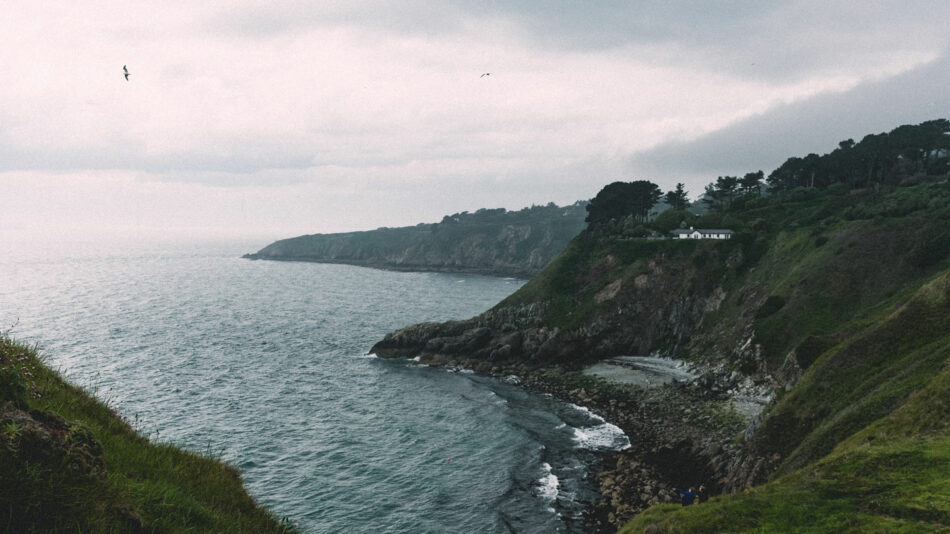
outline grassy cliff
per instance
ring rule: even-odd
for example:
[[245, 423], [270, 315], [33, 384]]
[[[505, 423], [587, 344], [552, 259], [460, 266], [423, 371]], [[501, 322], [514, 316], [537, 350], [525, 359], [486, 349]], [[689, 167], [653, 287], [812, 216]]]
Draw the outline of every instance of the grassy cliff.
[[42, 362], [34, 349], [0, 335], [0, 519], [0, 532], [216, 532], [278, 533], [292, 530], [261, 507], [246, 493], [238, 471], [219, 460], [180, 449], [170, 444], [150, 442], [105, 404], [66, 381]]
[[819, 355], [799, 382], [768, 411], [749, 447], [769, 455], [774, 464], [769, 482], [737, 494], [718, 497], [703, 505], [685, 508], [669, 505], [649, 509], [626, 526], [622, 532], [639, 533], [650, 529], [656, 532], [946, 532], [950, 527], [950, 376], [950, 273], [943, 272], [866, 322], [865, 326]]

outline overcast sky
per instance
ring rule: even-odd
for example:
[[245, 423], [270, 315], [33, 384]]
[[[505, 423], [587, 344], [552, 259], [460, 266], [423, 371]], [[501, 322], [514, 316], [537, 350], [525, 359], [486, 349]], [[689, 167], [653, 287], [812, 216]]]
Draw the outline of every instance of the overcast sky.
[[789, 156], [828, 152], [841, 140], [950, 115], [950, 2], [616, 1], [289, 1], [165, 2], [7, 2], [0, 28], [0, 239], [177, 236], [254, 236], [263, 241], [307, 233], [355, 230], [437, 221], [445, 214], [487, 207], [508, 208], [592, 198], [603, 185], [618, 180], [650, 179], [666, 190], [683, 181], [694, 198], [717, 175], [772, 170]]

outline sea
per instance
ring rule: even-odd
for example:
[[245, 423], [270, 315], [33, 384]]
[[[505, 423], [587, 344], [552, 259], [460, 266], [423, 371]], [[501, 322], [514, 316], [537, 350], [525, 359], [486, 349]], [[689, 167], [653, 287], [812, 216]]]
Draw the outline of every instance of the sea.
[[304, 533], [359, 532], [390, 533], [524, 533], [584, 532], [583, 514], [597, 499], [595, 476], [605, 452], [629, 447], [628, 436], [587, 409], [521, 388], [516, 377], [492, 378], [461, 369], [427, 367], [409, 359], [381, 360], [368, 352], [387, 333], [413, 323], [469, 318], [491, 307], [523, 285], [524, 280], [463, 274], [393, 272], [338, 264], [245, 260], [240, 255], [257, 250], [268, 243], [237, 239], [209, 241], [8, 244], [0, 258], [0, 330], [38, 347], [48, 364], [113, 407], [150, 438], [223, 459], [240, 470], [249, 494]]

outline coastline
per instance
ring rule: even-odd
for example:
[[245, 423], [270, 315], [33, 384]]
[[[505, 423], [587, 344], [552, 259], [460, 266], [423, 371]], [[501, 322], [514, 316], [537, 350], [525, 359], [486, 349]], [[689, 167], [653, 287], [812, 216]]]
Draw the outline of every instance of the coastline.
[[508, 269], [465, 267], [456, 268], [444, 266], [413, 265], [405, 265], [368, 261], [328, 259], [312, 257], [297, 257], [263, 256], [256, 254], [244, 254], [240, 258], [255, 261], [269, 261], [314, 263], [348, 265], [366, 268], [397, 272], [427, 272], [449, 274], [464, 274], [490, 276], [500, 278], [512, 278], [518, 280], [527, 281], [537, 274], [540, 270], [528, 270], [517, 268]]
[[598, 451], [596, 465], [592, 465], [600, 498], [585, 513], [584, 525], [589, 531], [604, 534], [614, 533], [638, 513], [655, 504], [680, 502], [672, 487], [707, 485], [712, 495], [721, 493], [723, 484], [720, 475], [739, 453], [733, 439], [748, 425], [748, 421], [712, 408], [710, 404], [724, 399], [713, 399], [694, 383], [674, 382], [653, 388], [632, 387], [556, 367], [528, 368], [522, 364], [486, 367], [485, 362], [462, 360], [440, 361], [419, 361], [428, 366], [467, 369], [498, 379], [513, 376], [518, 378], [517, 385], [528, 391], [545, 394], [587, 410], [623, 431], [630, 442], [630, 447], [622, 450]]

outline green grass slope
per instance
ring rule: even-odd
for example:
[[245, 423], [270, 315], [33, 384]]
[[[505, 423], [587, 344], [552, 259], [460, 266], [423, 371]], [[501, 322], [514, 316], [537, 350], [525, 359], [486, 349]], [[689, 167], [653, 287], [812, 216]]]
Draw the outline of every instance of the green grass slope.
[[284, 532], [292, 530], [254, 502], [244, 489], [239, 472], [221, 461], [179, 449], [171, 444], [150, 442], [100, 400], [68, 383], [39, 360], [36, 351], [5, 336], [0, 337], [0, 517], [1, 532], [244, 532], [251, 533]]
[[950, 272], [944, 271], [874, 316], [863, 319], [864, 327], [853, 327], [845, 338], [819, 355], [795, 387], [770, 408], [749, 447], [761, 455], [771, 455], [777, 469], [770, 482], [747, 493], [716, 498], [703, 505], [685, 508], [666, 505], [648, 510], [626, 526], [622, 532], [643, 532], [653, 524], [662, 532], [950, 532], [950, 314]]
[[746, 493], [717, 497], [704, 504], [688, 507], [665, 505], [651, 508], [626, 525], [621, 533], [660, 532], [946, 532], [950, 531], [950, 403], [950, 366], [946, 364], [950, 340], [949, 335], [941, 344], [945, 362], [933, 371], [925, 387], [915, 392], [891, 413], [850, 436], [824, 458]]

